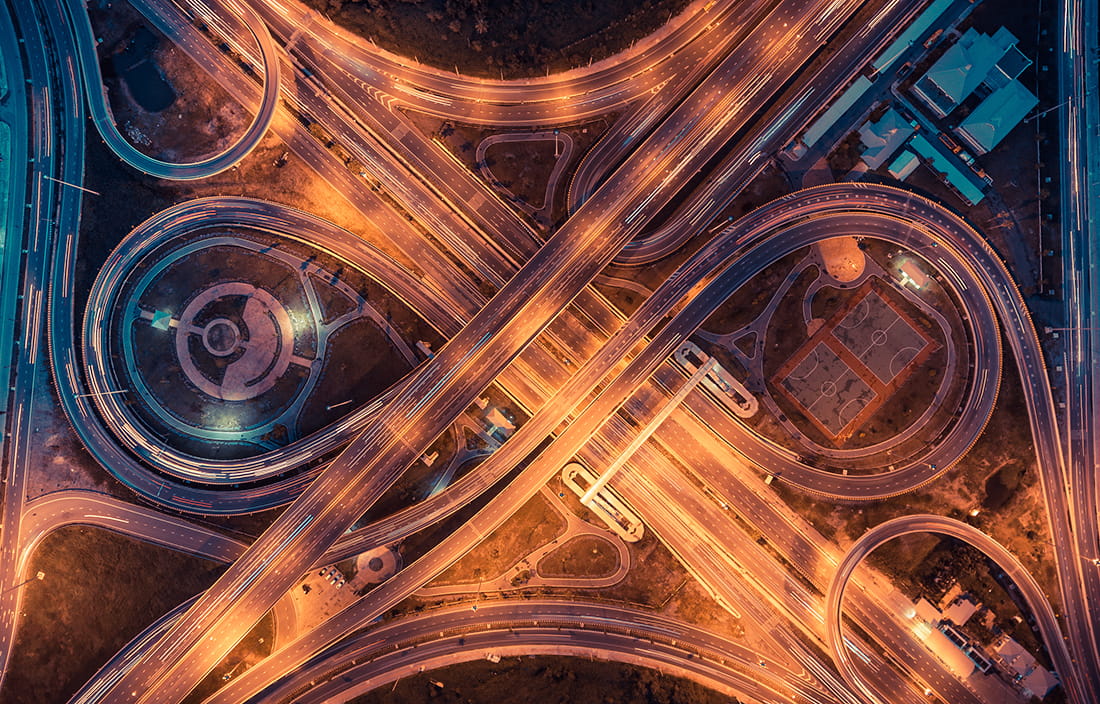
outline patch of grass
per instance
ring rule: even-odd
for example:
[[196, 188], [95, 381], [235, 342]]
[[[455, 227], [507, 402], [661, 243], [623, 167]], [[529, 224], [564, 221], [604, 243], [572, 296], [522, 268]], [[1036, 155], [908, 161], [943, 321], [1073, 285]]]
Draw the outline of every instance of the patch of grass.
[[639, 542], [627, 544], [631, 554], [631, 568], [624, 580], [614, 586], [595, 592], [602, 598], [628, 602], [635, 605], [658, 608], [666, 604], [671, 597], [680, 589], [684, 580], [689, 578], [686, 571], [676, 558], [651, 532], [647, 532]]
[[157, 618], [211, 585], [224, 569], [223, 565], [141, 542], [103, 530], [76, 526], [62, 528], [47, 536], [30, 560], [29, 573], [45, 572], [43, 581], [33, 580], [24, 587], [23, 604], [7, 673], [0, 699], [7, 704], [52, 704], [66, 700], [124, 645]]
[[538, 546], [544, 545], [562, 533], [565, 528], [564, 518], [541, 496], [536, 495], [476, 547], [440, 575], [434, 583], [443, 584], [467, 584], [498, 577]]
[[539, 574], [544, 577], [582, 577], [597, 578], [609, 576], [619, 567], [618, 551], [607, 539], [591, 535], [582, 535], [569, 540], [538, 562], [537, 567]]
[[729, 637], [738, 638], [743, 636], [745, 632], [739, 620], [734, 618], [730, 612], [720, 607], [709, 594], [696, 580], [688, 578], [669, 600], [664, 610], [665, 613], [706, 629]]

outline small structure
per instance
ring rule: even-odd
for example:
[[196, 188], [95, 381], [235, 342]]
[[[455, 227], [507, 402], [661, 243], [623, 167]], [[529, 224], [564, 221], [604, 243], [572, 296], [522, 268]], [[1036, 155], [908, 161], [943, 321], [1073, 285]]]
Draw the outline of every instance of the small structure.
[[871, 169], [877, 169], [891, 157], [905, 142], [914, 132], [913, 126], [895, 109], [891, 108], [876, 122], [867, 122], [859, 130], [861, 141], [865, 148], [861, 158]]
[[508, 438], [515, 430], [515, 424], [503, 414], [500, 409], [494, 406], [488, 408], [484, 417], [487, 434], [502, 442]]
[[938, 623], [941, 617], [940, 611], [933, 605], [922, 597], [916, 604], [915, 609], [916, 616], [923, 621], [933, 627]]
[[938, 20], [945, 10], [953, 4], [953, 0], [934, 0], [898, 37], [891, 45], [876, 58], [872, 65], [872, 69], [877, 72], [885, 71], [896, 61]]
[[911, 284], [917, 289], [923, 288], [928, 283], [928, 277], [912, 259], [905, 259], [900, 266], [901, 275], [902, 275], [901, 281], [902, 285]]
[[966, 678], [974, 672], [975, 664], [962, 648], [942, 631], [931, 627], [923, 640], [926, 647], [933, 653], [954, 673], [961, 678]]
[[[759, 401], [741, 382], [733, 377], [721, 364], [716, 362], [706, 375], [703, 387], [710, 389], [721, 403], [739, 417], [746, 418], [752, 417], [758, 411]], [[691, 374], [712, 359], [693, 342], [685, 341], [674, 354], [674, 360]]]
[[905, 148], [892, 163], [887, 168], [888, 173], [894, 178], [900, 181], [905, 181], [919, 165], [919, 159], [914, 153]]
[[944, 619], [960, 627], [964, 625], [977, 610], [980, 605], [975, 603], [967, 596], [962, 596], [955, 600], [943, 613]]
[[1027, 651], [1015, 640], [1007, 636], [1003, 636], [994, 643], [992, 650], [996, 662], [1012, 675], [1014, 680], [1021, 688], [1025, 697], [1035, 696], [1042, 698], [1059, 684], [1057, 677], [1037, 663], [1033, 655]]
[[941, 175], [946, 184], [951, 187], [970, 205], [975, 205], [984, 199], [984, 193], [981, 187], [975, 184], [968, 175], [962, 172], [949, 156], [945, 155], [922, 135], [918, 134], [912, 138], [910, 144], [913, 150], [926, 161], [930, 168]]
[[173, 319], [172, 314], [164, 311], [157, 310], [152, 313], [151, 322], [151, 326], [160, 330], [165, 331], [172, 327]]

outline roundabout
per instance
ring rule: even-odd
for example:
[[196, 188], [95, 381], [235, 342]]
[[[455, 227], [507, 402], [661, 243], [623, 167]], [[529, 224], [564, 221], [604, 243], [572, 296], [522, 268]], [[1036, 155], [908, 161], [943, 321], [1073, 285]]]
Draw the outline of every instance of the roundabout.
[[[243, 503], [271, 492], [269, 479], [290, 473], [275, 485], [281, 492], [307, 481], [297, 469], [312, 470], [349, 430], [342, 418], [363, 418], [376, 411], [397, 380], [420, 361], [403, 334], [433, 340], [434, 331], [420, 323], [424, 309], [437, 324], [448, 325], [447, 316], [409, 273], [390, 259], [330, 225], [298, 211], [279, 208], [285, 226], [274, 229], [269, 203], [219, 198], [219, 209], [208, 211], [210, 200], [194, 201], [165, 211], [133, 231], [107, 260], [89, 295], [84, 330], [84, 356], [91, 394], [87, 398], [110, 427], [86, 425], [105, 452], [114, 447], [145, 459], [158, 474], [222, 488], [243, 483], [237, 498]], [[132, 487], [163, 481], [118, 453], [112, 465]], [[199, 225], [175, 216], [195, 208], [204, 215]], [[371, 362], [348, 363], [365, 349], [372, 350]]]
[[[174, 248], [162, 248], [136, 260], [119, 292], [93, 287], [93, 305], [121, 305], [121, 315], [110, 319], [108, 345], [112, 355], [114, 384], [136, 391], [142, 403], [120, 407], [133, 424], [144, 424], [176, 448], [214, 458], [240, 456], [278, 448], [315, 430], [317, 424], [303, 415], [319, 403], [310, 399], [322, 389], [327, 359], [340, 353], [331, 345], [347, 336], [384, 342], [374, 347], [395, 379], [418, 362], [414, 353], [383, 314], [356, 289], [291, 245], [241, 230], [234, 234], [216, 231]], [[353, 388], [362, 374], [349, 373], [343, 382]]]

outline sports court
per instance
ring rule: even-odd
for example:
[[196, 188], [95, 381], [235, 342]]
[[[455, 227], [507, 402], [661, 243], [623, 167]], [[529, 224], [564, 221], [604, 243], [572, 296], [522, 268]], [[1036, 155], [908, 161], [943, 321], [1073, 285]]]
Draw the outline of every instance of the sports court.
[[775, 378], [778, 388], [831, 438], [845, 436], [864, 421], [901, 386], [906, 377], [936, 349], [937, 345], [893, 299], [886, 283], [873, 276], [856, 293], [845, 307], [838, 311], [780, 368]]

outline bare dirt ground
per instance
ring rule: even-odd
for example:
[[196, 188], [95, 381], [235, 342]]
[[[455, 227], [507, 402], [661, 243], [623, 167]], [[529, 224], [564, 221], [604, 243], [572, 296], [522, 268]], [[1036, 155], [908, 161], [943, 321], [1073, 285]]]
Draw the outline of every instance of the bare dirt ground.
[[239, 138], [249, 123], [256, 106], [243, 106], [180, 49], [171, 42], [127, 2], [114, 2], [109, 12], [92, 11], [93, 27], [104, 40], [100, 46], [100, 57], [109, 56], [124, 48], [128, 38], [138, 26], [144, 26], [160, 40], [150, 59], [154, 62], [176, 94], [176, 100], [166, 109], [155, 113], [144, 110], [136, 103], [125, 82], [120, 77], [106, 77], [111, 105], [121, 132], [140, 150], [159, 159], [176, 162], [198, 161], [222, 151]]
[[564, 531], [565, 523], [559, 513], [541, 496], [535, 496], [473, 550], [441, 574], [430, 584], [473, 584], [481, 580], [487, 581], [501, 575], [537, 547], [546, 544]]
[[558, 577], [599, 578], [613, 574], [618, 567], [618, 553], [606, 539], [590, 535], [584, 535], [571, 539], [541, 560], [536, 567], [542, 577]]
[[46, 574], [42, 581], [34, 580], [25, 587], [22, 614], [0, 700], [8, 704], [51, 704], [66, 700], [112, 655], [153, 620], [209, 586], [224, 569], [221, 565], [150, 545], [98, 529], [68, 526], [47, 537], [30, 560], [31, 575], [40, 570]]

